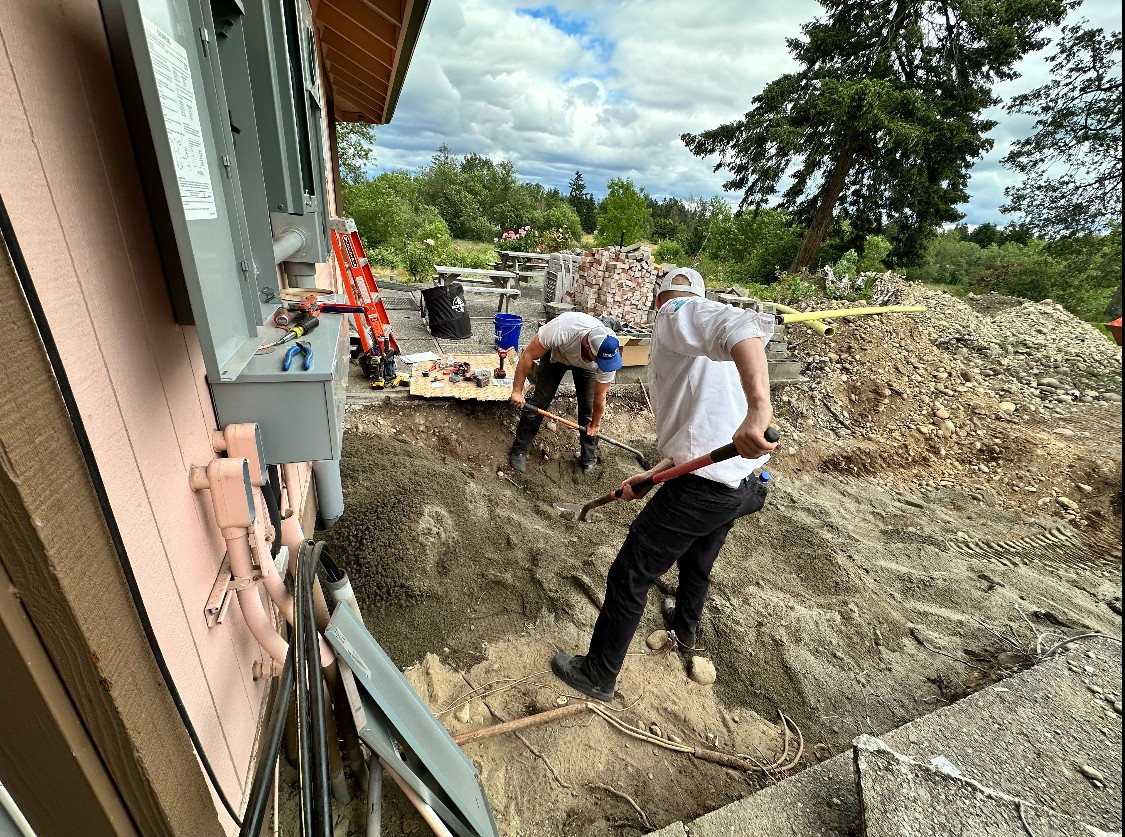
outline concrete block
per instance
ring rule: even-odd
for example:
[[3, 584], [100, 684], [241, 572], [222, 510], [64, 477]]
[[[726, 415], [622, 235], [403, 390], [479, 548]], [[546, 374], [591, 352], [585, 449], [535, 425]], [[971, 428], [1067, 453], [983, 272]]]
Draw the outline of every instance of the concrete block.
[[675, 823], [658, 832], [649, 835], [649, 837], [688, 837], [683, 823]]
[[855, 745], [855, 762], [859, 780], [864, 837], [951, 837], [1025, 837], [1029, 834], [1074, 837], [1109, 837], [1106, 832], [1049, 809], [999, 792], [962, 777], [950, 768], [923, 764], [896, 753], [881, 740], [864, 735]]
[[[1022, 800], [1050, 808], [1113, 833], [1122, 830], [1122, 720], [1106, 696], [1120, 697], [1122, 678], [1122, 646], [1103, 640], [1092, 640], [1072, 647], [1070, 655], [1062, 655], [920, 719], [884, 737], [885, 742], [896, 751], [923, 763], [943, 755], [967, 778]], [[1094, 768], [1104, 779], [1097, 785], [1081, 772], [1084, 767]]]
[[858, 803], [851, 756], [846, 754], [808, 770], [746, 799], [713, 812], [688, 825], [689, 837], [851, 837], [854, 824], [859, 821]]

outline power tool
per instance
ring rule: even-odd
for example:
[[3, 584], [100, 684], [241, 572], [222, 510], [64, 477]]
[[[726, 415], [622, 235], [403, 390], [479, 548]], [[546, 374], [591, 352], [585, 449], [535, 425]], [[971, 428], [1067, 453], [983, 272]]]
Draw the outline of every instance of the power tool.
[[410, 385], [408, 377], [397, 372], [395, 358], [399, 351], [392, 347], [390, 339], [384, 335], [376, 335], [372, 353], [372, 363], [378, 361], [378, 374], [373, 377], [372, 388], [379, 390], [396, 387], [406, 387]]

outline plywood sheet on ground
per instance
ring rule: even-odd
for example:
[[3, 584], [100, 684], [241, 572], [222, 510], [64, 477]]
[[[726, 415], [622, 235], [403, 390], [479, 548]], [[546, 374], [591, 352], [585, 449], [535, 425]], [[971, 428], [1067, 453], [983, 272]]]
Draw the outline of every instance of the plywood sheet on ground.
[[[474, 381], [450, 383], [445, 373], [431, 372], [429, 377], [424, 377], [423, 372], [430, 369], [431, 363], [417, 363], [412, 366], [410, 391], [411, 395], [429, 398], [451, 398], [461, 400], [496, 401], [507, 401], [512, 391], [512, 380], [518, 356], [510, 353], [505, 362], [505, 368], [508, 373], [507, 377], [501, 380], [491, 379], [487, 387], [478, 387]], [[454, 362], [467, 362], [475, 369], [488, 369], [491, 373], [498, 365], [498, 354], [465, 355], [457, 354], [451, 356]]]

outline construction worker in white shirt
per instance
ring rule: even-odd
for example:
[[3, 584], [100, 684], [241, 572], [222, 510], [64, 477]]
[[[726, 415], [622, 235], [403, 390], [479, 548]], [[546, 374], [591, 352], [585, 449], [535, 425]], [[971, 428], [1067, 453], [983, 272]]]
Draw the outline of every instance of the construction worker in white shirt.
[[612, 701], [616, 681], [639, 623], [652, 585], [675, 564], [679, 568], [677, 598], [662, 609], [667, 626], [685, 657], [700, 653], [697, 638], [715, 560], [736, 520], [763, 508], [767, 490], [754, 475], [777, 445], [764, 438], [773, 418], [765, 347], [774, 332], [772, 316], [707, 300], [702, 276], [691, 268], [677, 268], [666, 274], [658, 288], [650, 357], [649, 381], [659, 449], [666, 458], [647, 472], [632, 477], [623, 484], [624, 499], [638, 499], [648, 492], [634, 492], [633, 484], [733, 441], [740, 455], [665, 483], [639, 513], [608, 575], [605, 601], [586, 656], [559, 653], [552, 662], [553, 672], [575, 690], [599, 700]]
[[[579, 424], [587, 429], [581, 434], [579, 466], [583, 473], [592, 473], [598, 462], [598, 436], [605, 409], [607, 393], [623, 363], [619, 342], [614, 332], [593, 316], [578, 312], [565, 312], [544, 325], [521, 354], [514, 374], [511, 404], [523, 410], [508, 461], [516, 472], [526, 471], [526, 456], [543, 419], [534, 409], [548, 410], [566, 373], [571, 372], [577, 395]], [[533, 364], [538, 359], [539, 365], [534, 391], [526, 398], [524, 388]], [[524, 409], [529, 403], [532, 409]]]

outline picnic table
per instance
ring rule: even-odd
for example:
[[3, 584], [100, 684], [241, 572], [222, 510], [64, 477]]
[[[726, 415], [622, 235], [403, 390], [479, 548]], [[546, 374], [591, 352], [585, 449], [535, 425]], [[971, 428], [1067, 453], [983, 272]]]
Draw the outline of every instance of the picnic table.
[[497, 313], [508, 312], [511, 300], [520, 298], [517, 274], [510, 271], [478, 269], [439, 265], [435, 265], [434, 284], [438, 286], [457, 282], [461, 284], [465, 293], [494, 293], [499, 297]]
[[534, 275], [541, 273], [546, 270], [549, 258], [548, 254], [514, 251], [498, 251], [501, 261], [500, 266], [504, 269], [514, 272], [518, 275], [521, 281], [527, 281]]

